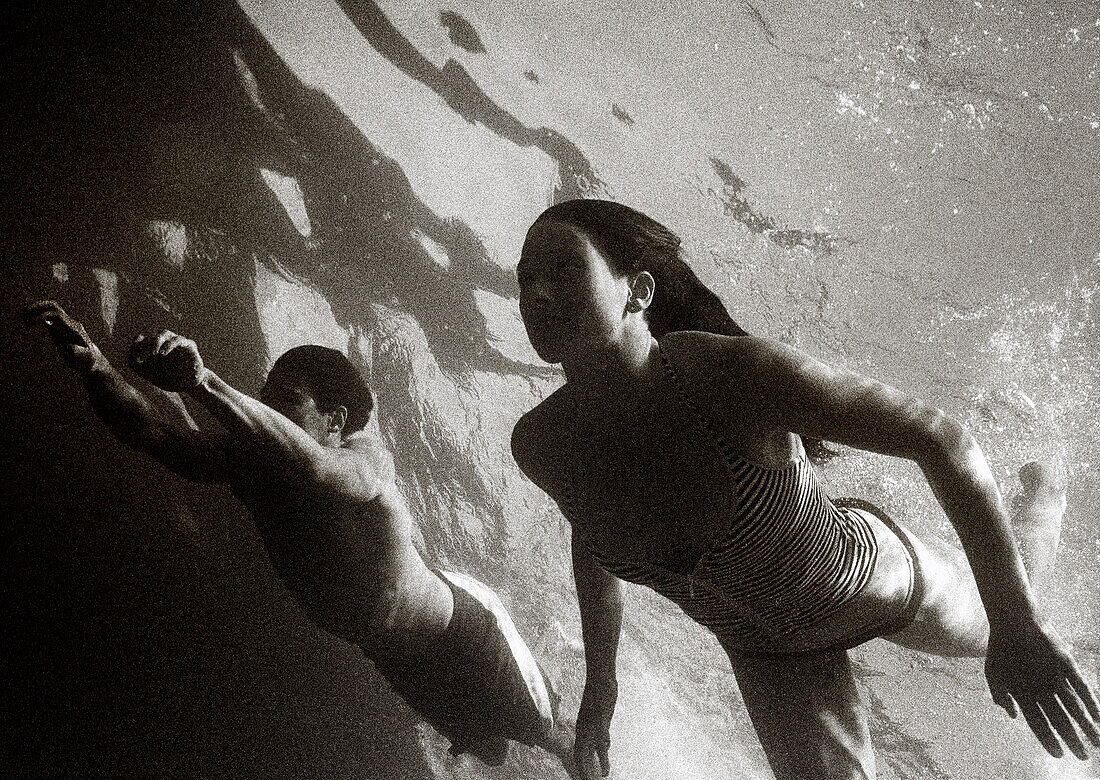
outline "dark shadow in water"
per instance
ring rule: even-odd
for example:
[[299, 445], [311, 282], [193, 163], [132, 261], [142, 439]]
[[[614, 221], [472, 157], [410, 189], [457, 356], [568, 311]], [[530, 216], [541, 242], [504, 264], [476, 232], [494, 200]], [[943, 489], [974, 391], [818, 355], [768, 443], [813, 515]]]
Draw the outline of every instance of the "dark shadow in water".
[[486, 53], [486, 49], [475, 29], [465, 18], [453, 11], [441, 11], [439, 15], [440, 23], [447, 28], [450, 40], [467, 51], [479, 54]]
[[[936, 780], [950, 780], [950, 776], [935, 758], [932, 742], [916, 737], [909, 733], [901, 723], [891, 717], [888, 707], [871, 684], [860, 685], [861, 694], [867, 699], [868, 718], [872, 741], [878, 756], [889, 765], [900, 778], [918, 777]], [[942, 659], [932, 659], [913, 652], [912, 656], [921, 667], [921, 671], [927, 674], [939, 674], [945, 677], [945, 689], [952, 689], [963, 684], [950, 670], [943, 668]], [[857, 656], [852, 656], [853, 675], [861, 682], [873, 677], [890, 676], [867, 663]]]
[[[494, 262], [468, 225], [439, 217], [417, 199], [400, 167], [371, 144], [326, 96], [307, 88], [285, 67], [235, 3], [157, 3], [115, 4], [82, 14], [66, 4], [42, 4], [11, 22], [20, 35], [5, 136], [13, 165], [4, 173], [5, 286], [0, 297], [6, 318], [30, 299], [58, 296], [119, 364], [131, 335], [169, 326], [196, 338], [212, 365], [241, 389], [256, 392], [268, 360], [255, 304], [254, 273], [257, 261], [307, 279], [327, 298], [340, 324], [359, 334], [374, 332], [380, 305], [421, 324], [431, 355], [456, 376], [476, 370], [533, 377], [548, 370], [508, 359], [495, 350], [474, 290], [515, 297], [515, 275]], [[252, 526], [226, 492], [187, 485], [111, 439], [39, 333], [26, 333], [5, 320], [5, 349], [1, 357], [4, 443], [3, 493], [13, 499], [3, 527], [3, 587], [21, 606], [3, 617], [6, 671], [18, 678], [8, 689], [3, 730], [19, 744], [13, 776], [429, 777], [412, 717], [354, 652], [311, 627], [272, 573]], [[462, 532], [500, 540], [500, 508], [461, 443], [438, 431], [409, 384], [410, 361], [430, 359], [395, 345], [372, 355], [384, 423], [405, 481], [457, 492], [488, 515], [483, 527]], [[303, 239], [259, 174], [260, 166], [298, 179], [314, 229]], [[441, 552], [462, 557], [479, 546], [448, 526], [449, 519], [422, 513], [426, 539]], [[114, 278], [117, 294], [113, 338], [100, 316], [100, 278]], [[451, 261], [442, 268], [423, 246], [430, 239]], [[53, 281], [51, 265], [66, 262], [70, 282]]]
[[545, 127], [529, 128], [493, 101], [477, 84], [460, 63], [449, 59], [441, 69], [422, 55], [389, 20], [376, 4], [367, 0], [338, 0], [338, 4], [374, 48], [406, 74], [430, 87], [454, 110], [469, 122], [477, 122], [518, 146], [539, 148], [557, 162], [561, 181], [555, 192], [555, 202], [601, 193], [607, 194], [609, 188], [597, 175], [592, 165], [577, 146], [558, 132]]
[[[8, 777], [374, 778], [427, 778], [414, 718], [354, 650], [312, 628], [274, 576], [241, 508], [223, 490], [190, 485], [112, 439], [91, 413], [78, 381], [54, 356], [47, 338], [5, 316], [0, 326], [5, 353], [1, 362], [0, 494], [5, 495], [0, 576], [7, 606], [0, 621], [5, 698], [0, 717], [6, 745], [1, 763]], [[71, 266], [66, 303], [105, 345], [109, 341], [98, 322], [99, 292], [90, 274]], [[47, 271], [28, 263], [10, 269], [0, 295], [0, 309], [9, 314], [32, 291], [48, 288]]]
[[612, 113], [614, 117], [629, 127], [631, 127], [635, 124], [635, 120], [623, 109], [618, 104], [612, 103]]
[[735, 174], [727, 163], [717, 158], [710, 158], [711, 167], [723, 182], [722, 190], [707, 189], [706, 193], [717, 200], [726, 215], [731, 217], [755, 234], [762, 234], [770, 241], [784, 249], [800, 247], [825, 253], [833, 252], [843, 239], [823, 231], [811, 231], [789, 228], [780, 228], [773, 219], [754, 210], [745, 196], [746, 182]]
[[914, 737], [889, 715], [887, 706], [872, 688], [864, 687], [863, 692], [868, 698], [869, 719], [872, 741], [877, 753], [894, 771], [901, 778], [913, 777], [928, 778], [935, 780], [951, 780], [951, 776], [944, 771], [934, 757], [932, 742]]
[[743, 5], [750, 18], [760, 29], [769, 45], [776, 47], [775, 36], [767, 20], [759, 9], [751, 3], [744, 0]]
[[[284, 215], [281, 233], [289, 247], [278, 255], [280, 267], [308, 280], [325, 296], [340, 324], [362, 334], [377, 330], [376, 306], [411, 315], [425, 332], [432, 357], [445, 370], [463, 373], [475, 370], [528, 377], [550, 376], [553, 370], [506, 358], [492, 346], [492, 338], [472, 292], [478, 288], [512, 300], [518, 293], [514, 272], [495, 264], [474, 232], [459, 220], [441, 218], [418, 199], [401, 167], [368, 140], [325, 93], [304, 86], [253, 27], [241, 24], [232, 28], [242, 31], [234, 42], [237, 71], [256, 86], [252, 123], [261, 123], [265, 142], [259, 147], [267, 164], [299, 181], [314, 229], [308, 241], [301, 238]], [[429, 549], [468, 558], [478, 555], [479, 544], [499, 545], [504, 533], [503, 509], [491, 486], [485, 484], [466, 447], [428, 418], [407, 380], [412, 362], [426, 360], [396, 344], [373, 349], [371, 380], [381, 399], [380, 421], [393, 446], [399, 467], [415, 495], [419, 485], [452, 492], [486, 511], [479, 534], [453, 532], [427, 501], [422, 527]], [[444, 269], [425, 248], [425, 240], [445, 250], [449, 263]], [[244, 234], [251, 225], [246, 219], [233, 227], [234, 234]], [[282, 207], [270, 202], [265, 207], [282, 215]], [[267, 188], [256, 184], [252, 190], [267, 194]]]

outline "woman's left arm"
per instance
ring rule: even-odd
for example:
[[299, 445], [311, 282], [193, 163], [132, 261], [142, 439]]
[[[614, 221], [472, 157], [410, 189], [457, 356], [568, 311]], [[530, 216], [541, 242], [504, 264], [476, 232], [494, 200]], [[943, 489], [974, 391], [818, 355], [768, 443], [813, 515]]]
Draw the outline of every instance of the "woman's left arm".
[[877, 453], [906, 458], [917, 463], [958, 534], [969, 559], [992, 627], [1037, 620], [1037, 609], [994, 476], [978, 443], [963, 425], [939, 409], [880, 382], [822, 362], [783, 344], [757, 341], [751, 353], [758, 419], [775, 428], [817, 437]]
[[1045, 748], [1057, 757], [1063, 753], [1051, 726], [1081, 758], [1084, 751], [1070, 721], [1076, 721], [1093, 743], [1100, 747], [1096, 724], [1100, 719], [1100, 708], [1061, 640], [1039, 615], [996, 482], [979, 445], [966, 428], [941, 410], [882, 383], [844, 369], [833, 367], [786, 345], [761, 339], [732, 339], [707, 337], [702, 358], [719, 364], [736, 394], [767, 427], [813, 436], [869, 451], [911, 459], [919, 465], [959, 536], [971, 566], [990, 624], [986, 671], [993, 700], [1015, 718], [1018, 707]]

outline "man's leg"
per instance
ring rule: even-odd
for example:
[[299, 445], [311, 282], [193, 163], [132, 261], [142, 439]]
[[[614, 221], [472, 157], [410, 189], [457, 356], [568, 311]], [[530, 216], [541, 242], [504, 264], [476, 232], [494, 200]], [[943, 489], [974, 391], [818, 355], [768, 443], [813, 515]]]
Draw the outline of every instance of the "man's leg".
[[865, 708], [857, 690], [846, 651], [828, 651], [777, 656], [742, 655], [732, 650], [728, 652], [743, 700], [777, 780], [874, 780], [876, 773]]
[[560, 699], [519, 633], [499, 597], [485, 584], [468, 575], [438, 570], [437, 575], [451, 586], [455, 604], [453, 617], [447, 635], [454, 656], [463, 658], [467, 669], [466, 713], [452, 737], [455, 749], [468, 751], [490, 764], [500, 763], [506, 751], [506, 738], [541, 747], [566, 759], [571, 754], [572, 728], [558, 719], [557, 706]]

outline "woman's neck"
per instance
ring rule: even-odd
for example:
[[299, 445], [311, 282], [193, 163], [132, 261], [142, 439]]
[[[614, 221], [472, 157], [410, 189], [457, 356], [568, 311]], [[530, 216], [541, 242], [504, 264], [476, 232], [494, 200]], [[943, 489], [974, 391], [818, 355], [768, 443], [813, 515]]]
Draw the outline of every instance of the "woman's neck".
[[645, 326], [631, 329], [622, 334], [622, 338], [602, 349], [588, 350], [582, 355], [577, 355], [563, 361], [562, 365], [568, 382], [578, 385], [593, 385], [612, 386], [633, 383], [643, 376], [657, 342]]

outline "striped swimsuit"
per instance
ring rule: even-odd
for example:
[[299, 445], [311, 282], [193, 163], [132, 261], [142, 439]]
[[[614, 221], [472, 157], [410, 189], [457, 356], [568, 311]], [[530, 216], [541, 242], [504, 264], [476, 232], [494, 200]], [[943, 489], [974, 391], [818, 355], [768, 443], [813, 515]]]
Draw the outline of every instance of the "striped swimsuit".
[[[805, 457], [779, 468], [761, 467], [736, 455], [700, 413], [662, 351], [661, 360], [680, 397], [723, 452], [729, 477], [733, 515], [689, 574], [677, 572], [650, 563], [624, 560], [588, 541], [578, 523], [579, 536], [599, 564], [610, 573], [626, 581], [644, 585], [675, 602], [691, 618], [710, 629], [732, 647], [745, 652], [784, 652], [784, 639], [832, 614], [869, 580], [877, 557], [877, 541], [867, 519], [857, 511], [836, 507], [822, 489]], [[562, 506], [568, 516], [573, 514], [571, 485]]]

